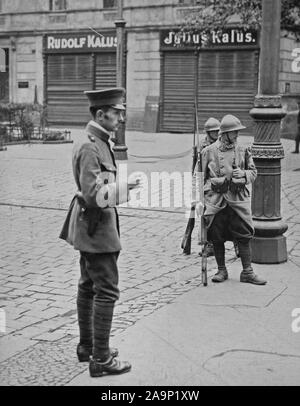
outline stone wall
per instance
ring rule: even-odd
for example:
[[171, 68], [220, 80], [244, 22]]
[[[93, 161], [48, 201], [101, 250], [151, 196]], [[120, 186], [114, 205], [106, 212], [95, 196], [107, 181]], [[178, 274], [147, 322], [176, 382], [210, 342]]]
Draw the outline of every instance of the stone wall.
[[[299, 73], [295, 71], [296, 66], [295, 62], [294, 62], [296, 58], [293, 54], [297, 48], [300, 50], [300, 41], [296, 41], [296, 39], [290, 34], [286, 34], [284, 31], [281, 39], [280, 54], [281, 61], [279, 79], [279, 89], [280, 93], [287, 93], [300, 94], [300, 61], [298, 64]], [[298, 54], [300, 58], [300, 51]]]
[[[69, 2], [69, 9], [65, 12], [49, 12], [49, 0], [11, 0], [5, 2], [3, 12], [0, 17], [0, 46], [10, 48], [10, 96], [12, 101], [25, 102], [32, 102], [34, 98], [34, 89], [37, 84], [39, 103], [43, 102], [44, 89], [42, 36], [46, 33], [55, 32], [73, 32], [88, 31], [90, 26], [99, 31], [115, 29], [116, 10], [103, 10], [103, 0], [73, 0]], [[143, 130], [145, 121], [145, 107], [147, 98], [159, 99], [160, 93], [160, 72], [161, 64], [159, 38], [159, 29], [179, 26], [182, 8], [178, 7], [178, 0], [124, 0], [124, 17], [126, 21], [127, 39], [127, 129]], [[295, 48], [300, 48], [300, 44], [292, 36], [283, 34], [281, 41], [281, 62], [280, 69], [279, 90], [283, 96], [283, 103], [288, 114], [283, 123], [282, 135], [293, 138], [296, 130], [296, 119], [297, 103], [300, 93], [300, 73], [292, 72], [292, 63], [295, 58], [292, 53]], [[21, 81], [29, 81], [29, 89], [19, 89], [17, 84]], [[12, 38], [17, 50], [13, 50]]]
[[145, 104], [147, 96], [155, 96], [159, 97], [160, 87], [160, 64], [159, 41], [159, 32], [134, 32], [128, 34], [127, 74], [127, 84], [128, 96], [127, 101], [128, 105], [128, 109], [127, 113], [128, 117], [127, 128], [134, 130], [143, 130], [144, 124]]
[[[16, 60], [17, 64], [16, 75], [16, 82], [17, 86], [16, 98], [18, 102], [23, 103], [34, 103], [34, 96], [37, 74], [41, 67], [37, 67], [36, 52], [36, 37], [23, 37], [16, 39]], [[17, 84], [21, 82], [28, 82], [29, 88], [19, 88]]]
[[[287, 114], [283, 120], [281, 133], [283, 138], [294, 139], [297, 132], [298, 103], [300, 103], [300, 63], [295, 63], [296, 56], [295, 55], [295, 49], [300, 49], [300, 42], [298, 41], [290, 34], [283, 32], [283, 35], [281, 39], [281, 48], [280, 53], [281, 59], [279, 79], [279, 90], [282, 96], [282, 100], [283, 106]], [[300, 51], [298, 55], [300, 58]]]

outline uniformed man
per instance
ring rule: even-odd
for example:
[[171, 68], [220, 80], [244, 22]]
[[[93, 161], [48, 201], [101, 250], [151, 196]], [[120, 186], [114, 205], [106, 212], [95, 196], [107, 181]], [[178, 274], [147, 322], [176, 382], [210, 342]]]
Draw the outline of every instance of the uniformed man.
[[298, 108], [297, 123], [297, 127], [295, 139], [295, 150], [291, 153], [299, 154], [300, 135], [300, 103], [298, 103]]
[[[220, 121], [214, 117], [210, 117], [206, 122], [204, 125], [204, 130], [206, 134], [206, 135], [205, 139], [201, 142], [200, 143], [198, 151], [198, 156], [201, 157], [201, 154], [204, 149], [205, 148], [211, 145], [215, 142], [217, 141], [219, 135], [220, 125]], [[214, 256], [214, 251], [212, 242], [209, 241], [207, 245], [207, 256]], [[202, 255], [202, 252], [200, 252], [199, 255]]]
[[204, 130], [206, 134], [205, 138], [200, 144], [199, 152], [202, 153], [203, 149], [217, 141], [219, 134], [220, 126], [220, 122], [217, 118], [210, 117], [206, 122], [204, 125]]
[[119, 227], [119, 221], [116, 206], [127, 201], [129, 197], [129, 190], [138, 187], [138, 180], [134, 179], [132, 184], [118, 182], [116, 162], [109, 143], [111, 135], [115, 132], [124, 120], [124, 103], [125, 91], [122, 87], [98, 91], [89, 91], [85, 92], [90, 104], [90, 111], [93, 118], [89, 123], [80, 143], [75, 146], [73, 152], [73, 172], [78, 191], [71, 204], [67, 218], [60, 236], [80, 252], [80, 265], [81, 275], [78, 286], [77, 306], [80, 337], [80, 342], [77, 348], [77, 355], [80, 362], [89, 362], [89, 369], [91, 377], [97, 377], [106, 374], [119, 374], [127, 372], [132, 368], [128, 362], [122, 362], [117, 359], [118, 350], [109, 347], [109, 340], [115, 302], [119, 299], [118, 276], [117, 260], [121, 249]]
[[[196, 185], [196, 175], [200, 165], [201, 165], [201, 154], [204, 148], [210, 145], [217, 140], [220, 126], [220, 122], [215, 118], [211, 117], [207, 121], [204, 126], [204, 130], [206, 134], [205, 138], [200, 142], [199, 138], [197, 142], [197, 148], [193, 149], [193, 165], [192, 172], [193, 178], [192, 193], [196, 193], [197, 186]], [[191, 246], [192, 236], [193, 230], [195, 226], [195, 220], [196, 196], [192, 201], [191, 205], [190, 216], [181, 245], [184, 254], [190, 255], [191, 251]], [[207, 247], [207, 256], [214, 256], [213, 247], [210, 242]], [[201, 251], [198, 255], [202, 255]]]
[[213, 242], [215, 256], [219, 272], [213, 277], [212, 282], [223, 282], [228, 279], [228, 273], [225, 263], [225, 242], [234, 240], [238, 243], [239, 253], [243, 268], [240, 278], [241, 282], [259, 285], [264, 285], [268, 282], [255, 275], [251, 263], [250, 242], [254, 234], [254, 228], [252, 219], [250, 193], [248, 187], [257, 178], [257, 172], [249, 148], [245, 148], [237, 142], [239, 131], [245, 129], [238, 118], [232, 115], [227, 115], [221, 120], [219, 140], [203, 150], [202, 159], [205, 187], [205, 211], [208, 227], [208, 240]]

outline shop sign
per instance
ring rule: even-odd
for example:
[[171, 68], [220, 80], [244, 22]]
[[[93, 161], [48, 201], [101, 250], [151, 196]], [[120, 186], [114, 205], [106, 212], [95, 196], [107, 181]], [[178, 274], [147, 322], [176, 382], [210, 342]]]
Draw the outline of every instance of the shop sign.
[[22, 89], [27, 88], [29, 88], [29, 82], [27, 81], [21, 81], [23, 82], [18, 82], [18, 88]]
[[246, 31], [236, 28], [230, 28], [232, 29], [227, 29], [221, 32], [213, 31], [210, 34], [198, 32], [192, 33], [186, 33], [179, 30], [165, 30], [161, 31], [161, 48], [189, 48], [202, 47], [202, 48], [215, 47], [258, 46], [258, 32], [253, 30]]
[[62, 53], [69, 52], [95, 52], [103, 50], [107, 50], [116, 49], [117, 45], [117, 39], [116, 35], [111, 33], [109, 34], [98, 34], [90, 32], [92, 33], [78, 35], [78, 34], [70, 35], [72, 34], [58, 35], [49, 35], [45, 36], [44, 41], [44, 51], [50, 53], [54, 53], [58, 52]]

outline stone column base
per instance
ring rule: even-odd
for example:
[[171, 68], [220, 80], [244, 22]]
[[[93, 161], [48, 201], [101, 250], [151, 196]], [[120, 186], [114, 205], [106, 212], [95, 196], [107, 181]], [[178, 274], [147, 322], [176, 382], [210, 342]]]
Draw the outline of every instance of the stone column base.
[[273, 237], [269, 238], [263, 237], [254, 237], [251, 242], [252, 254], [252, 262], [259, 264], [278, 264], [282, 263], [287, 262], [287, 253], [286, 236], [280, 236], [278, 237]]

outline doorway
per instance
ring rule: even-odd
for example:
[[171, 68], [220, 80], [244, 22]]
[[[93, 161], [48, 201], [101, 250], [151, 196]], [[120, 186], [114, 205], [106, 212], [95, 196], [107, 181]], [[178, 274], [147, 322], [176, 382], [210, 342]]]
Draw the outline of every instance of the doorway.
[[9, 101], [9, 49], [7, 48], [0, 48], [0, 103], [8, 103]]

